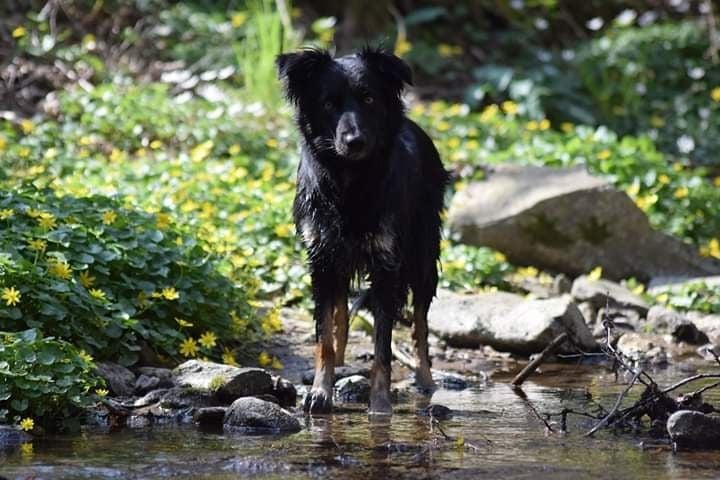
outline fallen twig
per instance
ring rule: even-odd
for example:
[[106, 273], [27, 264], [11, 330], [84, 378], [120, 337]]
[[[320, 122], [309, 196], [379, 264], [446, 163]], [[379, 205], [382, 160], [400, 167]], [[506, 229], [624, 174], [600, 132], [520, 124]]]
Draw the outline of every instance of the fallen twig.
[[564, 332], [559, 335], [549, 344], [545, 348], [538, 356], [526, 365], [514, 378], [511, 383], [514, 387], [518, 387], [541, 365], [545, 358], [554, 352], [568, 337], [567, 333]]
[[632, 388], [638, 380], [642, 373], [642, 370], [637, 371], [628, 385], [621, 393], [617, 398], [615, 403], [608, 414], [590, 430], [584, 436], [591, 436], [598, 430], [612, 420], [620, 405], [622, 401], [627, 394]]

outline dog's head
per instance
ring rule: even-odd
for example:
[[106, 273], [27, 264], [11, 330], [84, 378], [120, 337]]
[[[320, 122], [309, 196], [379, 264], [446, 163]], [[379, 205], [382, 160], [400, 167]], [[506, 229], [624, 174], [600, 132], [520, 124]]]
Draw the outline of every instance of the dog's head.
[[327, 51], [310, 49], [295, 53], [279, 55], [276, 60], [279, 76], [282, 81], [286, 97], [296, 109], [298, 124], [310, 147], [317, 152], [332, 152], [334, 157], [350, 162], [356, 162], [368, 157], [379, 147], [387, 144], [399, 125], [403, 112], [403, 105], [400, 97], [405, 83], [412, 84], [412, 73], [407, 64], [397, 57], [380, 49], [366, 48], [359, 53], [334, 59]]

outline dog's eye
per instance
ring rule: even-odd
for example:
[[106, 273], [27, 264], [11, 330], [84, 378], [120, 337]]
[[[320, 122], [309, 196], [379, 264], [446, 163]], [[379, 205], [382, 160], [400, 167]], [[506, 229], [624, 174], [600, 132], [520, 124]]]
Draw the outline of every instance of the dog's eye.
[[374, 98], [373, 97], [368, 95], [369, 96], [365, 96], [363, 100], [365, 104], [371, 104], [374, 102]]
[[329, 110], [333, 108], [333, 106], [332, 102], [328, 101], [326, 101], [325, 103], [324, 101], [323, 107], [327, 110]]

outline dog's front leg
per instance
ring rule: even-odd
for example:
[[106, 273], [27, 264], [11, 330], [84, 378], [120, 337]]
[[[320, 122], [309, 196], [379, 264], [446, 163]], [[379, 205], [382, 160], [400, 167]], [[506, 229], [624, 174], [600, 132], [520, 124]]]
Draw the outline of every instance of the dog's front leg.
[[304, 409], [306, 413], [329, 413], [332, 407], [334, 380], [335, 354], [333, 343], [333, 313], [335, 297], [333, 294], [332, 283], [313, 274], [313, 291], [315, 303], [314, 317], [316, 326], [315, 373], [312, 389], [306, 395], [304, 401]]
[[391, 364], [392, 355], [391, 351], [392, 331], [395, 320], [400, 316], [403, 300], [403, 291], [395, 272], [384, 272], [371, 276], [371, 308], [374, 318], [374, 360], [371, 375], [371, 389], [369, 414], [392, 414], [392, 409], [390, 398]]

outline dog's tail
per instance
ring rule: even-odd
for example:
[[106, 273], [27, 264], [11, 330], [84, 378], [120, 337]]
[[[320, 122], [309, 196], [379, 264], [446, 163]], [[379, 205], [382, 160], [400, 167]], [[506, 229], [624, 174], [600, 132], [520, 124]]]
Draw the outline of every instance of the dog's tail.
[[360, 291], [358, 297], [354, 301], [349, 312], [348, 317], [349, 321], [352, 321], [353, 317], [357, 314], [360, 309], [367, 307], [367, 303], [369, 298], [370, 290], [368, 289], [364, 289]]

